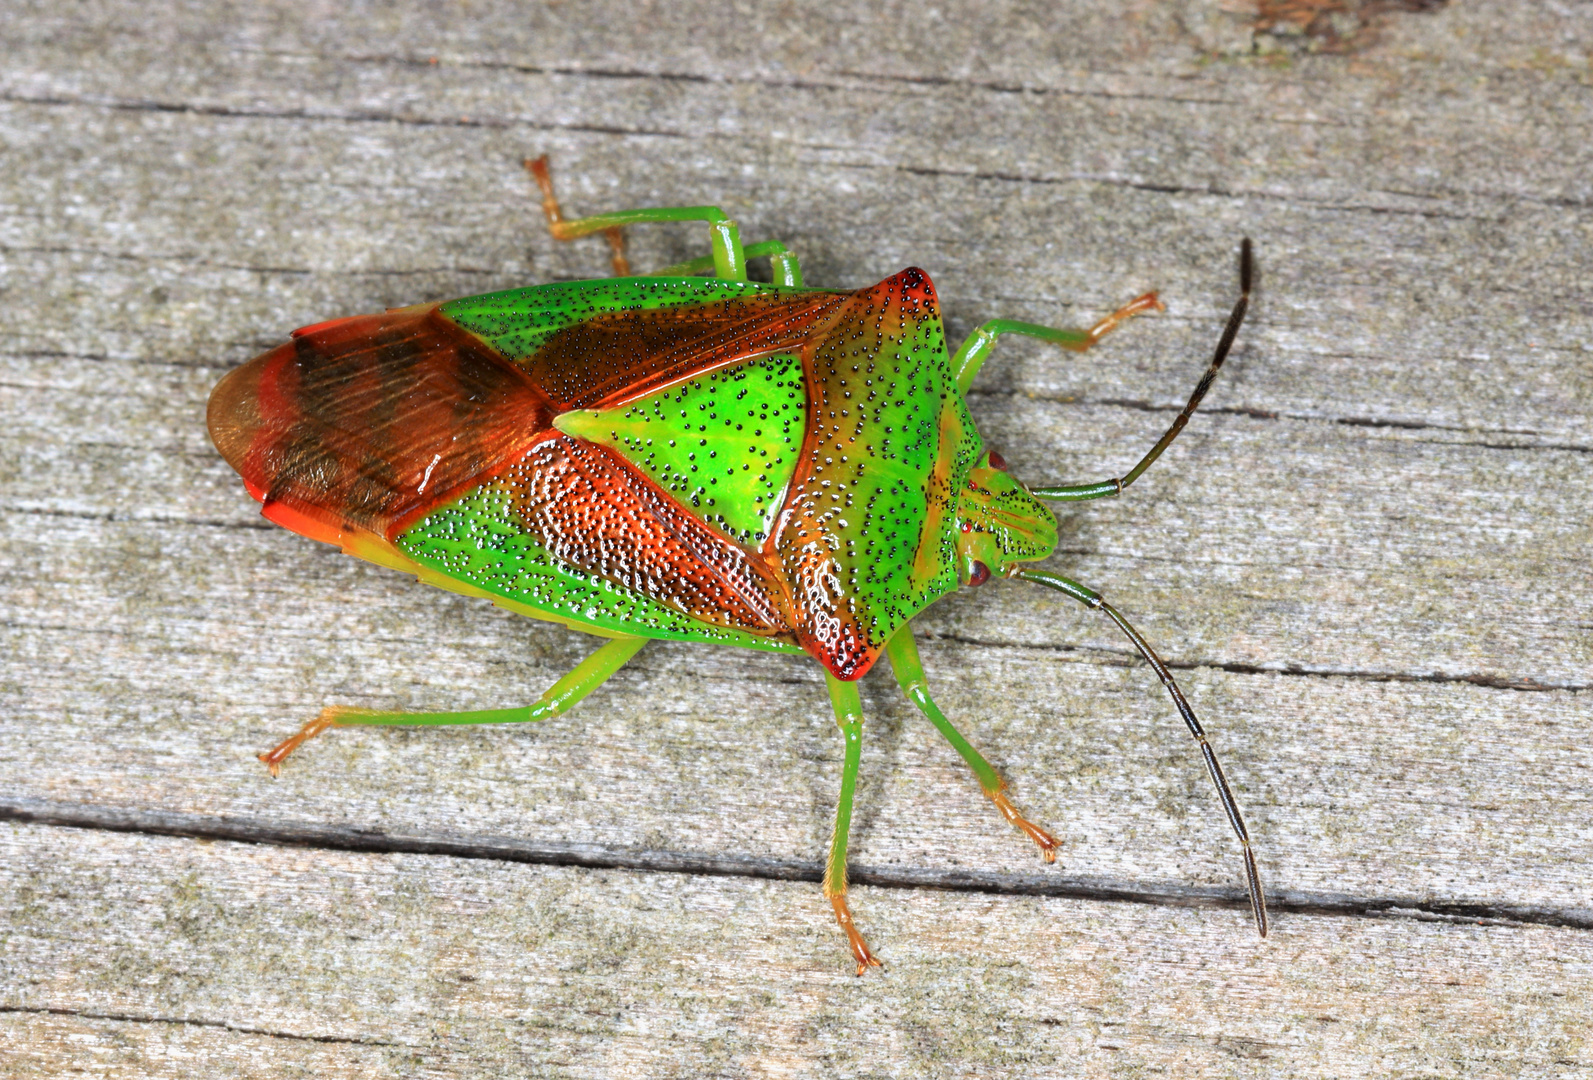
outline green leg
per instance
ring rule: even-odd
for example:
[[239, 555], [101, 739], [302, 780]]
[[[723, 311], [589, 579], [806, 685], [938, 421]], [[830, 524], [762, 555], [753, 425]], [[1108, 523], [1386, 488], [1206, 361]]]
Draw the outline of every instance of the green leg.
[[1266, 937], [1268, 925], [1266, 906], [1251, 840], [1222, 768], [1201, 724], [1165, 664], [1135, 628], [1098, 593], [1070, 579], [1041, 570], [1023, 570], [1014, 575], [1061, 592], [1092, 609], [1104, 612], [1119, 628], [1153, 669], [1168, 691], [1199, 748], [1205, 764], [1218, 792], [1222, 806], [1242, 847], [1250, 901], [1259, 935]]
[[624, 252], [623, 227], [633, 224], [659, 222], [704, 221], [710, 226], [714, 277], [724, 280], [747, 281], [746, 260], [736, 223], [716, 206], [646, 208], [565, 220], [555, 195], [546, 156], [525, 163], [537, 181], [543, 195], [543, 207], [551, 233], [556, 239], [568, 241], [597, 232], [606, 232], [614, 249], [614, 264], [617, 276], [629, 276], [630, 268]]
[[904, 624], [887, 642], [887, 651], [896, 678], [905, 694], [951, 744], [973, 770], [985, 795], [992, 801], [1004, 818], [1036, 843], [1045, 861], [1054, 862], [1061, 843], [1052, 834], [1022, 817], [1004, 794], [1005, 782], [988, 762], [950, 723], [929, 696], [927, 682], [910, 628]]
[[1253, 275], [1253, 262], [1250, 239], [1242, 241], [1240, 265], [1241, 295], [1234, 307], [1211, 362], [1185, 406], [1155, 446], [1123, 477], [1086, 484], [1033, 489], [1032, 493], [1038, 497], [1060, 501], [1084, 501], [1119, 494], [1149, 468], [1184, 428], [1214, 381], [1230, 350], [1247, 310]]
[[1086, 351], [1119, 324], [1140, 313], [1164, 308], [1156, 294], [1152, 292], [1140, 296], [1099, 321], [1088, 330], [1069, 328], [1052, 328], [1013, 320], [999, 319], [989, 321], [977, 328], [963, 344], [953, 358], [951, 368], [961, 393], [966, 396], [975, 376], [994, 348], [996, 341], [1002, 334], [1015, 333], [1047, 341], [1076, 352]]
[[[801, 287], [803, 283], [797, 255], [779, 241], [766, 241], [744, 247], [744, 255], [747, 260], [766, 256], [770, 258], [774, 284], [789, 287]], [[715, 264], [712, 255], [669, 266], [645, 276], [688, 276], [713, 271]]]
[[847, 881], [846, 860], [848, 835], [860, 761], [863, 715], [856, 683], [839, 680], [826, 671], [826, 678], [836, 720], [845, 741], [844, 760], [841, 788], [837, 806], [834, 832], [823, 883], [824, 894], [830, 901], [839, 925], [846, 934], [857, 965], [857, 975], [862, 976], [869, 966], [880, 966], [881, 962], [873, 955], [855, 925], [846, 900]]
[[258, 755], [274, 776], [278, 775], [283, 761], [304, 742], [333, 726], [383, 725], [388, 726], [426, 726], [544, 721], [567, 711], [608, 679], [639, 651], [648, 639], [640, 637], [621, 637], [610, 640], [555, 684], [533, 706], [508, 709], [441, 713], [387, 713], [340, 706], [329, 706], [297, 733], [267, 753]]

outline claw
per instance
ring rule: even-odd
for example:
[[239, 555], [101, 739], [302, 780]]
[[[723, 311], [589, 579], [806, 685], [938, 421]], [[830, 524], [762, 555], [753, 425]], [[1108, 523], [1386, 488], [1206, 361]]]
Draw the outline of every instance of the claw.
[[350, 711], [334, 707], [327, 707], [313, 720], [305, 724], [299, 732], [279, 744], [270, 751], [257, 755], [258, 759], [264, 763], [273, 777], [279, 777], [282, 764], [300, 745], [337, 723], [338, 716]]
[[857, 965], [857, 975], [862, 976], [869, 967], [883, 967], [883, 963], [871, 951], [860, 933], [856, 928], [844, 894], [844, 893], [829, 896], [838, 923], [847, 935], [850, 948]]
[[1089, 331], [1090, 344], [1094, 343], [1121, 323], [1136, 315], [1151, 311], [1165, 311], [1165, 306], [1154, 291], [1141, 295], [1100, 320]]
[[1008, 799], [1003, 791], [985, 792], [1003, 817], [1024, 833], [1039, 847], [1042, 858], [1048, 863], [1054, 863], [1061, 845], [1060, 841], [1046, 830], [1022, 817]]

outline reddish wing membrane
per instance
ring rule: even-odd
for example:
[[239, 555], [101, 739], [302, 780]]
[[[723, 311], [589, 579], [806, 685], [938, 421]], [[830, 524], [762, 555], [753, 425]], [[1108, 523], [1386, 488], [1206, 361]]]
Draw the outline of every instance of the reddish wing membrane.
[[797, 346], [845, 296], [802, 292], [793, 296], [751, 296], [728, 303], [600, 315], [558, 331], [529, 357], [509, 360], [431, 305], [330, 321], [295, 332], [294, 340], [228, 374], [212, 395], [207, 419], [217, 447], [267, 507], [279, 503], [330, 526], [358, 529], [389, 539], [430, 509], [491, 478], [551, 431], [552, 416], [567, 409], [599, 407], [760, 354]]
[[212, 395], [207, 416], [213, 441], [270, 514], [275, 503], [337, 531], [350, 528], [388, 539], [430, 508], [484, 481], [551, 427], [552, 415], [545, 398], [522, 372], [440, 314], [434, 305], [338, 320], [301, 331], [289, 342], [227, 375]]

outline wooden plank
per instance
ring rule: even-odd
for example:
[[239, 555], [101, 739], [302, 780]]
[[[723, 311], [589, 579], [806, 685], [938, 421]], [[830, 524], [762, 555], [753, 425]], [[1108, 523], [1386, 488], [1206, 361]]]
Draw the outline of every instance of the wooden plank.
[[[1306, 56], [1298, 39], [1251, 37], [1242, 16], [1197, 2], [1098, 11], [1084, 4], [900, 18], [870, 6], [744, 12], [726, 34], [717, 8], [476, 4], [468, 17], [377, 8], [315, 21], [285, 8], [26, 7], [0, 27], [0, 291], [13, 314], [0, 369], [0, 813], [100, 830], [16, 826], [33, 891], [136, 873], [147, 896], [202, 878], [226, 894], [234, 850], [264, 866], [400, 867], [416, 896], [463, 888], [528, 934], [549, 896], [578, 895], [588, 918], [629, 918], [664, 999], [684, 957], [753, 951], [771, 966], [732, 988], [756, 1008], [766, 1062], [735, 1043], [721, 1071], [1038, 1074], [1064, 1043], [1093, 1069], [1304, 1074], [1578, 1069], [1586, 1030], [1543, 950], [1581, 958], [1593, 910], [1587, 818], [1593, 448], [1592, 133], [1587, 23], [1557, 8], [1478, 3], [1388, 21], [1379, 42], [1350, 57]], [[792, 242], [812, 283], [860, 286], [913, 262], [934, 274], [954, 337], [993, 315], [1077, 325], [1150, 287], [1170, 303], [1082, 359], [1006, 341], [970, 401], [982, 429], [1031, 483], [1087, 479], [1122, 471], [1180, 407], [1233, 297], [1236, 238], [1256, 237], [1263, 284], [1237, 353], [1190, 430], [1126, 499], [1065, 512], [1057, 567], [1108, 592], [1169, 659], [1214, 735], [1247, 812], [1290, 946], [1254, 946], [1242, 925], [1232, 840], [1166, 697], [1109, 626], [1010, 583], [952, 597], [917, 620], [938, 699], [1067, 845], [1051, 872], [995, 819], [954, 757], [879, 673], [863, 687], [870, 720], [854, 854], [868, 889], [859, 916], [894, 967], [857, 985], [807, 883], [826, 842], [839, 757], [816, 669], [784, 658], [653, 645], [573, 717], [530, 731], [334, 732], [271, 783], [252, 757], [326, 702], [439, 709], [523, 702], [576, 662], [591, 642], [412, 584], [265, 525], [203, 434], [203, 402], [218, 375], [301, 325], [340, 314], [601, 272], [601, 244], [556, 247], [542, 232], [518, 158], [548, 150], [572, 210], [719, 200], [756, 236]], [[355, 1023], [360, 1045], [276, 1038], [321, 1032], [265, 972], [235, 999], [151, 995], [145, 983], [222, 982], [250, 963], [249, 935], [181, 959], [132, 892], [86, 920], [142, 927], [105, 947], [150, 951], [122, 968], [59, 944], [0, 970], [0, 1003], [4, 1024], [16, 1076], [100, 1059], [151, 1076], [192, 1060], [245, 1072], [265, 1054], [284, 1071], [490, 1072], [504, 1060], [577, 1075], [616, 1072], [592, 1025], [537, 1057], [517, 999], [496, 996], [423, 1052], [420, 1021], [384, 971], [321, 971], [312, 998]], [[713, 1073], [711, 1037], [744, 1015], [689, 979], [679, 1000], [612, 1043], [654, 1072]], [[1354, 1034], [1282, 1037], [1256, 1003], [1280, 986], [1333, 1003]], [[372, 966], [442, 948], [435, 922], [402, 923], [396, 900], [372, 919]], [[1229, 1009], [1198, 976], [1167, 979], [1157, 953], [1190, 942], [1173, 969], [1276, 964]], [[559, 1008], [590, 1016], [607, 993], [595, 951], [564, 974]], [[696, 255], [702, 237], [684, 228], [633, 231], [638, 266]], [[104, 828], [312, 842], [308, 853], [105, 834]], [[1323, 911], [1503, 916], [1538, 928], [1325, 917]], [[1059, 922], [1098, 935], [1055, 967], [1029, 944]], [[1347, 942], [1380, 974], [1323, 989]], [[1491, 972], [1475, 998], [1443, 988], [1443, 965]], [[330, 910], [323, 878], [276, 902]], [[548, 867], [578, 849], [626, 872]], [[500, 866], [398, 851], [496, 852]], [[962, 920], [982, 929], [953, 947], [934, 926]], [[706, 943], [699, 901], [735, 947]], [[31, 940], [27, 912], [4, 923], [10, 942]], [[671, 1038], [702, 1050], [680, 1065]]]
[[[815, 859], [826, 845], [839, 757], [820, 682], [794, 660], [654, 645], [576, 715], [538, 728], [400, 732], [338, 731], [318, 741], [274, 784], [252, 757], [325, 698], [442, 708], [512, 702], [570, 666], [589, 645], [427, 594], [387, 578], [375, 612], [349, 604], [296, 614], [193, 620], [174, 650], [184, 597], [155, 593], [149, 620], [127, 627], [12, 629], [8, 645], [42, 673], [10, 710], [7, 792], [17, 796], [427, 833], [438, 831], [782, 858]], [[1257, 675], [1202, 669], [1184, 675], [1190, 694], [1218, 729], [1276, 891], [1353, 892], [1418, 901], [1593, 908], [1586, 877], [1584, 695], [1510, 692], [1470, 685]], [[1083, 653], [946, 642], [925, 650], [942, 702], [995, 758], [1024, 804], [1059, 831], [1067, 874], [1148, 883], [1236, 884], [1232, 850], [1209, 787], [1152, 677]], [[1030, 849], [993, 816], [956, 757], [882, 678], [865, 683], [870, 717], [856, 858], [862, 862], [1030, 873], [1040, 868]], [[184, 563], [240, 569], [233, 552], [184, 548]], [[146, 535], [132, 543], [153, 568], [169, 560]], [[349, 561], [327, 559], [365, 583], [371, 578]], [[80, 566], [92, 557], [82, 548], [65, 549]], [[991, 686], [1014, 688], [998, 702], [988, 700]], [[281, 550], [316, 553], [284, 536]]]
[[14, 1000], [0, 1017], [0, 1076], [63, 1075], [90, 1062], [105, 1076], [171, 1075], [187, 1060], [211, 1074], [357, 1076], [551, 1075], [588, 1077], [879, 1075], [1117, 1076], [1136, 1071], [1231, 1077], [1357, 1074], [1370, 1061], [1384, 1074], [1438, 1076], [1569, 1075], [1591, 1069], [1593, 941], [1584, 930], [1395, 919], [1301, 917], [1287, 921], [1266, 944], [1235, 937], [1197, 912], [1156, 906], [860, 888], [857, 903], [880, 923], [879, 942], [890, 968], [860, 981], [835, 964], [832, 920], [821, 899], [807, 886], [733, 879], [500, 865], [427, 856], [382, 856], [93, 833], [8, 824], [0, 827], [0, 881], [19, 901], [1, 955]]

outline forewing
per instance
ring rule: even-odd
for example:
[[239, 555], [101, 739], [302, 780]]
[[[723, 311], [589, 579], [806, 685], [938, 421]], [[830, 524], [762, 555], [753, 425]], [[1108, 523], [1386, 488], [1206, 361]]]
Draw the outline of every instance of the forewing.
[[[404, 553], [490, 592], [563, 614], [566, 588], [552, 590], [536, 566], [543, 551], [561, 566], [583, 571], [712, 626], [744, 630], [757, 635], [789, 635], [773, 575], [762, 557], [713, 531], [608, 448], [556, 432], [543, 439], [483, 488], [419, 521], [397, 541]], [[654, 617], [638, 614], [643, 621], [633, 632], [647, 632]], [[519, 556], [535, 547], [528, 561]]]
[[425, 511], [490, 478], [552, 425], [547, 401], [523, 371], [453, 324], [432, 305], [340, 320], [298, 332], [291, 341], [230, 373], [211, 396], [208, 419], [213, 441], [271, 515], [274, 506], [284, 507], [336, 531], [367, 532], [388, 540]]
[[850, 300], [851, 294], [689, 278], [641, 278], [540, 287], [470, 298], [445, 304], [443, 312], [525, 370], [557, 412], [613, 407], [677, 382], [758, 355], [794, 351], [822, 332]]
[[[596, 576], [712, 627], [791, 640], [778, 585], [762, 553], [740, 546], [706, 526], [618, 454], [551, 428], [557, 409], [539, 379], [554, 381], [561, 404], [617, 398], [615, 371], [646, 368], [654, 387], [684, 371], [711, 370], [799, 338], [837, 302], [830, 294], [754, 297], [751, 307], [726, 303], [604, 313], [595, 331], [573, 323], [547, 334], [542, 352], [512, 360], [434, 305], [336, 321], [297, 332], [293, 340], [230, 374], [211, 396], [212, 438], [273, 519], [292, 529], [386, 563], [401, 555], [452, 579], [527, 606], [569, 606], [539, 586], [528, 593], [496, 570], [462, 563], [446, 536], [458, 514], [432, 518], [470, 498], [499, 509], [493, 534], [519, 534], [558, 565]], [[522, 290], [520, 306], [534, 313], [542, 291]], [[644, 359], [654, 347], [669, 354], [653, 364]], [[656, 628], [680, 637], [678, 625]]]

